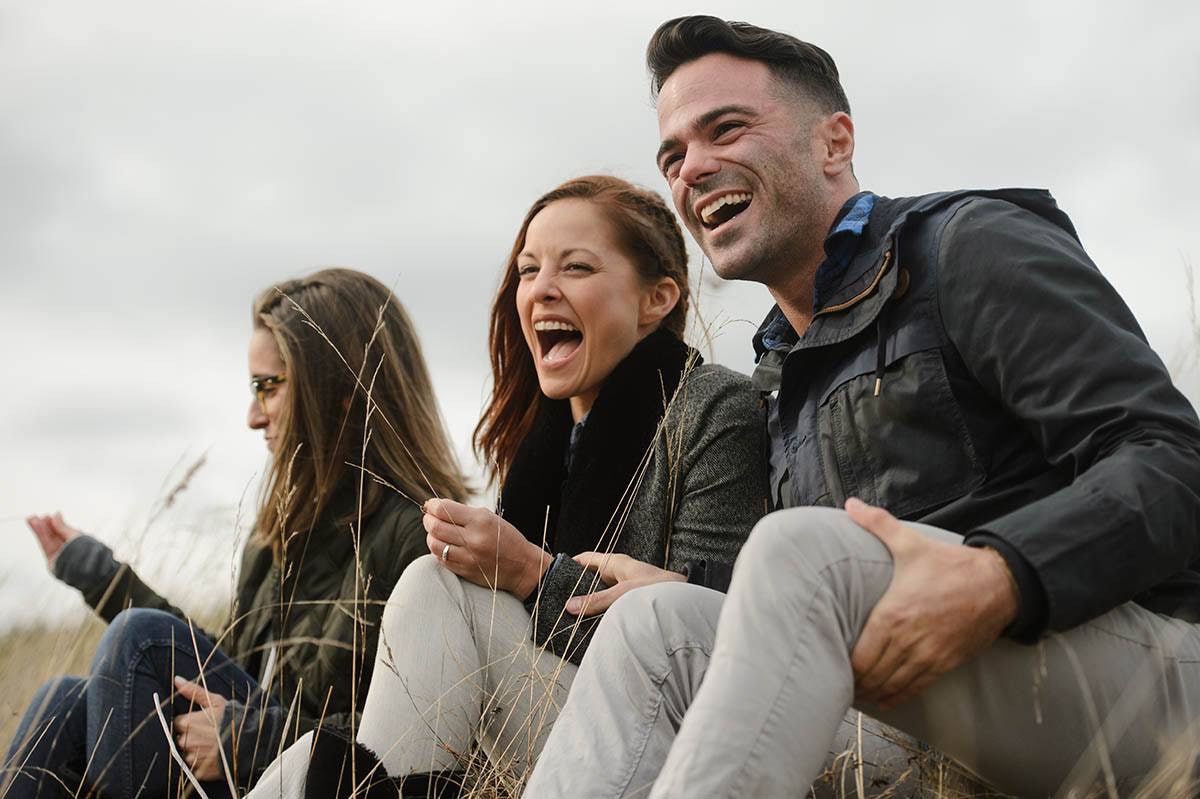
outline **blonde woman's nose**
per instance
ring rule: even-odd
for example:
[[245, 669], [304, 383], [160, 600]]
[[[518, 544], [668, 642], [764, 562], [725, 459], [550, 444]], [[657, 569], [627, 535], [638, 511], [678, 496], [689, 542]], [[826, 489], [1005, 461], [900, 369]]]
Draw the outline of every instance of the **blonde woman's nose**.
[[253, 430], [264, 429], [268, 423], [268, 419], [256, 397], [252, 398], [249, 405], [247, 419], [248, 427]]

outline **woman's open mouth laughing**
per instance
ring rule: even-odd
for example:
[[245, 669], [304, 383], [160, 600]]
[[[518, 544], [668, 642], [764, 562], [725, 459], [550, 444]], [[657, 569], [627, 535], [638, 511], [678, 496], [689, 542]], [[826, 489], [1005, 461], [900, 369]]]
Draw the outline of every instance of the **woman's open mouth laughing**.
[[566, 321], [545, 319], [533, 322], [533, 328], [537, 338], [540, 360], [543, 365], [553, 367], [565, 364], [579, 349], [583, 340], [583, 334], [576, 326]]

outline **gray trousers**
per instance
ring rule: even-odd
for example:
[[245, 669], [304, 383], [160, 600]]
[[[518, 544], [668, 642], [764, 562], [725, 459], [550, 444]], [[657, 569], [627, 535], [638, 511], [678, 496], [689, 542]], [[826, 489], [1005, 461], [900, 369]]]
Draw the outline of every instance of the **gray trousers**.
[[[609, 608], [524, 793], [526, 799], [601, 797], [800, 797], [820, 772], [831, 743], [854, 698], [850, 653], [871, 611], [891, 582], [892, 558], [884, 545], [838, 510], [809, 508], [772, 513], [758, 524], [739, 558], [728, 596], [684, 583], [660, 584], [631, 592]], [[1195, 735], [1200, 707], [1200, 626], [1161, 616], [1129, 603], [1067, 632], [1046, 637], [1034, 647], [999, 640], [977, 658], [942, 677], [918, 697], [887, 712], [868, 706], [860, 709], [938, 749], [1003, 792], [1024, 796], [1082, 796], [1095, 785], [1122, 797], [1153, 779], [1162, 796], [1185, 795], [1198, 750]], [[920, 532], [946, 540], [962, 540], [936, 528], [916, 526]]]

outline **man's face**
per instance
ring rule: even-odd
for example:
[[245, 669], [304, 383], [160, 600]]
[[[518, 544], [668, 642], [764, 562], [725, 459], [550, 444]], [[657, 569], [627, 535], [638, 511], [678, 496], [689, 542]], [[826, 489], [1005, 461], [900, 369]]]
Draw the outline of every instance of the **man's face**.
[[679, 67], [664, 84], [659, 95], [658, 110], [661, 143], [657, 164], [668, 182], [676, 209], [722, 278], [759, 281], [770, 286], [785, 277], [803, 255], [802, 248], [812, 241], [814, 228], [820, 236], [828, 222], [821, 217], [823, 187], [813, 132], [816, 116], [800, 98], [790, 98], [764, 64], [723, 54], [711, 54]]

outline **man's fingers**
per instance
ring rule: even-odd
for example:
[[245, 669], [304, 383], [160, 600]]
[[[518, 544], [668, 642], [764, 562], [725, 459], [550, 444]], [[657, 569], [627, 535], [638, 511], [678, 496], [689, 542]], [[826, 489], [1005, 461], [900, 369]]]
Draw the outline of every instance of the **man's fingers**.
[[628, 581], [590, 594], [571, 598], [566, 604], [567, 612], [577, 616], [593, 616], [604, 612], [622, 595], [633, 587]]
[[176, 690], [180, 696], [192, 703], [201, 708], [205, 708], [209, 707], [210, 701], [209, 694], [201, 685], [187, 680], [181, 677], [177, 676], [173, 679]]
[[872, 688], [867, 688], [875, 701], [882, 704], [902, 698], [915, 681], [932, 671], [933, 665], [918, 652], [910, 652], [907, 657], [903, 658], [890, 673], [876, 686]]
[[905, 660], [908, 655], [908, 649], [889, 635], [881, 651], [875, 661], [860, 673], [856, 671], [855, 689], [857, 696], [872, 700], [876, 699], [879, 694], [878, 690], [892, 676]]
[[873, 613], [868, 620], [851, 654], [851, 663], [856, 682], [873, 669], [882, 657], [885, 650], [890, 640], [890, 632], [884, 625], [877, 623]]

